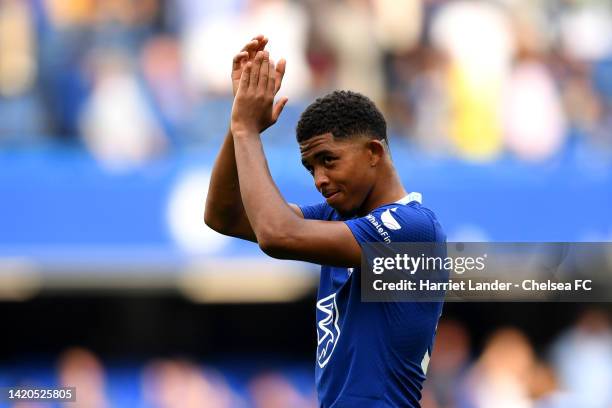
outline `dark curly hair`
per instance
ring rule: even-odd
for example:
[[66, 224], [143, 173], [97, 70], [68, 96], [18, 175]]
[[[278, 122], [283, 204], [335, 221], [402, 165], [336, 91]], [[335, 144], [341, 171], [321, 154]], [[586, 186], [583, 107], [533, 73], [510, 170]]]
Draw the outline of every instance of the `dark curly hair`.
[[375, 139], [381, 140], [387, 143], [386, 122], [383, 116], [372, 101], [364, 95], [350, 91], [335, 91], [325, 96], [317, 99], [303, 112], [297, 125], [296, 134], [298, 144], [313, 137], [327, 133], [331, 133], [334, 138], [347, 138], [359, 135], [365, 135]]

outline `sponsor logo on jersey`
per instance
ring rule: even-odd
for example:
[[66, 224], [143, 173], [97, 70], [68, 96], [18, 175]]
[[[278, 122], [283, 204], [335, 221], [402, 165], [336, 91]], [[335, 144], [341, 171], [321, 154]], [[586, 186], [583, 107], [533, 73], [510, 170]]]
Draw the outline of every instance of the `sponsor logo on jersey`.
[[397, 208], [398, 207], [395, 207], [391, 209], [388, 209], [382, 213], [381, 218], [381, 220], [386, 227], [392, 230], [397, 230], [401, 229], [401, 226], [397, 221], [392, 215], [392, 212], [396, 212]]
[[367, 216], [366, 214], [366, 219], [372, 224], [385, 243], [391, 243], [391, 239], [388, 232], [382, 227], [380, 223], [372, 214], [368, 214]]
[[317, 361], [320, 368], [324, 368], [329, 361], [337, 343], [340, 335], [340, 330], [338, 325], [339, 315], [338, 308], [336, 302], [336, 294], [334, 293], [322, 299], [317, 302], [317, 337], [318, 341], [317, 350]]

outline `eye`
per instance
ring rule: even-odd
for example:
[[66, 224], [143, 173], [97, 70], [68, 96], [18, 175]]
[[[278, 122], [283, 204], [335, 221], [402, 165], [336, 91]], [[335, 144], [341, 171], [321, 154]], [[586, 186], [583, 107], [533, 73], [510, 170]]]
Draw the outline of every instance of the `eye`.
[[333, 163], [336, 159], [335, 157], [329, 156], [324, 156], [323, 159], [323, 163], [325, 166], [329, 166], [333, 164]]

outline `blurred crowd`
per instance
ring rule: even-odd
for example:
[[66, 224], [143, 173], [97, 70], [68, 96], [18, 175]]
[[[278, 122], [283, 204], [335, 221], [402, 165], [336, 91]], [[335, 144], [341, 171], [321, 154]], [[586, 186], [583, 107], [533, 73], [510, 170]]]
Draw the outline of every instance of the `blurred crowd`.
[[423, 408], [568, 408], [572, 407], [589, 408], [612, 408], [612, 332], [609, 314], [593, 309], [583, 313], [575, 324], [559, 335], [546, 350], [535, 350], [525, 332], [513, 327], [501, 328], [490, 334], [481, 353], [474, 358], [471, 354], [471, 340], [468, 332], [460, 323], [453, 321], [442, 321], [439, 326], [424, 393]]
[[[577, 322], [560, 334], [543, 350], [535, 350], [527, 335], [517, 328], [507, 327], [498, 328], [489, 335], [481, 352], [474, 354], [475, 348], [468, 329], [460, 321], [443, 319], [440, 323], [422, 400], [422, 408], [612, 408], [612, 329], [609, 315], [597, 309], [589, 309], [580, 316]], [[314, 377], [310, 369], [303, 370], [301, 379], [288, 369], [253, 370], [246, 361], [237, 368], [250, 373], [241, 375], [235, 370], [223, 370], [201, 365], [186, 359], [159, 358], [150, 361], [141, 367], [123, 371], [116, 367], [105, 368], [100, 358], [91, 351], [83, 348], [69, 348], [58, 358], [56, 373], [51, 384], [38, 383], [31, 377], [11, 380], [24, 381], [29, 385], [66, 386], [76, 387], [77, 402], [64, 405], [73, 408], [143, 407], [153, 408], [315, 408], [316, 400], [313, 383]], [[48, 406], [20, 403], [11, 408], [31, 408]]]
[[104, 163], [137, 164], [187, 148], [216, 145], [227, 130], [231, 105], [230, 66], [233, 55], [257, 32], [268, 36], [272, 58], [285, 57], [289, 65], [281, 93], [290, 99], [280, 123], [269, 131], [274, 143], [291, 142], [298, 113], [314, 98], [336, 88], [355, 90], [368, 95], [381, 106], [388, 118], [391, 136], [432, 154], [486, 162], [508, 156], [530, 161], [543, 161], [558, 156], [573, 146], [587, 146], [594, 151], [612, 151], [612, 4], [607, 0], [228, 0], [1, 0], [0, 5], [0, 146], [37, 146], [58, 140], [83, 147]]

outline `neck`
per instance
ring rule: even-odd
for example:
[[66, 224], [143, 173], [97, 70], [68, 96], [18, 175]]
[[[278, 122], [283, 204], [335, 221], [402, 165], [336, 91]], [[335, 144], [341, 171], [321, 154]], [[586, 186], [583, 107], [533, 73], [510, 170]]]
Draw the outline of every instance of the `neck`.
[[403, 186], [397, 173], [392, 165], [388, 165], [386, 169], [379, 174], [378, 180], [361, 207], [358, 215], [363, 216], [369, 213], [373, 210], [381, 206], [393, 203], [401, 199], [407, 195], [407, 192]]

